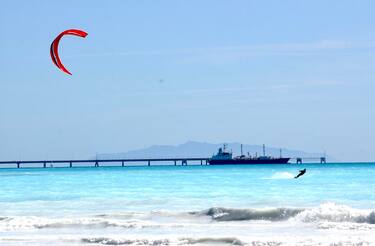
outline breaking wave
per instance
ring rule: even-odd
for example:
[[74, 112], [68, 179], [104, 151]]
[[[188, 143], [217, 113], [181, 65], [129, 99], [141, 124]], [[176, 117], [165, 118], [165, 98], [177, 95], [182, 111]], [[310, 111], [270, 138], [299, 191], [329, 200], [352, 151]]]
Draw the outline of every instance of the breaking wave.
[[[356, 228], [355, 224], [367, 224], [367, 229], [375, 230], [375, 211], [354, 209], [348, 206], [331, 203], [326, 203], [314, 208], [280, 208], [258, 209], [241, 209], [217, 207], [213, 207], [206, 210], [193, 212], [178, 212], [162, 211], [145, 213], [123, 214], [105, 214], [88, 217], [58, 218], [52, 218], [29, 216], [0, 217], [0, 231], [14, 231], [26, 229], [73, 228], [99, 229], [112, 227], [130, 229], [157, 228], [173, 228], [184, 227], [188, 225], [199, 224], [213, 222], [248, 221], [268, 221], [272, 222], [287, 221], [295, 221], [305, 223], [325, 223], [319, 225], [322, 229], [336, 227], [345, 227]], [[349, 227], [340, 222], [352, 223]]]
[[[56, 219], [36, 217], [21, 216], [19, 217], [10, 217], [6, 219], [0, 221], [0, 230], [7, 231], [13, 231], [27, 229], [53, 229], [74, 228], [97, 229], [114, 227], [121, 228], [131, 229], [154, 228], [158, 228], [162, 226], [162, 225], [149, 221], [125, 220], [102, 219], [94, 218], [82, 218], [60, 219]], [[175, 226], [172, 224], [170, 227]], [[180, 225], [175, 225], [177, 227]]]
[[143, 239], [116, 239], [103, 237], [100, 237], [96, 238], [84, 238], [80, 240], [84, 243], [89, 243], [107, 245], [151, 245], [155, 246], [164, 245], [170, 245], [170, 240], [166, 239], [157, 240]]
[[[233, 245], [238, 246], [247, 245], [240, 240], [236, 238], [232, 237], [224, 238], [212, 238], [208, 237], [204, 238], [190, 238], [168, 239], [120, 239], [101, 237], [93, 238], [84, 238], [80, 240], [84, 243], [89, 243], [107, 245], [151, 245], [155, 246], [174, 245], [192, 245], [196, 244], [203, 245], [201, 244], [218, 245]], [[252, 245], [257, 245], [256, 243]]]
[[153, 239], [123, 239], [107, 237], [94, 237], [90, 238], [82, 238], [81, 242], [85, 244], [104, 245], [149, 245], [156, 246], [179, 245], [214, 245], [251, 246], [288, 246], [292, 245], [301, 246], [315, 246], [320, 245], [343, 246], [355, 245], [360, 246], [373, 245], [372, 239], [368, 240], [359, 238], [345, 239], [340, 239], [328, 240], [320, 238], [315, 239], [307, 238], [304, 239], [300, 238], [292, 238], [284, 239], [280, 238], [258, 239], [259, 240], [249, 239], [241, 240], [235, 237], [212, 237], [190, 238], [175, 238]]
[[267, 209], [262, 210], [250, 209], [236, 209], [228, 208], [214, 207], [207, 210], [198, 213], [203, 215], [211, 216], [213, 220], [220, 221], [231, 221], [254, 220], [260, 220], [279, 221], [286, 220], [297, 215], [299, 213], [303, 211], [302, 209], [281, 208]]
[[283, 221], [291, 219], [304, 222], [343, 222], [362, 223], [375, 224], [375, 211], [354, 209], [348, 206], [342, 205], [337, 205], [333, 203], [326, 203], [314, 208], [305, 209], [301, 208], [281, 208], [259, 209], [239, 209], [216, 207], [210, 208], [210, 209], [198, 212], [194, 212], [191, 214], [196, 214], [209, 216], [216, 221], [232, 221], [255, 220], [278, 221]]
[[354, 209], [345, 205], [339, 205], [332, 203], [325, 203], [318, 207], [310, 209], [306, 209], [297, 215], [295, 219], [305, 222], [345, 222], [360, 223], [375, 224], [375, 211], [373, 211]]

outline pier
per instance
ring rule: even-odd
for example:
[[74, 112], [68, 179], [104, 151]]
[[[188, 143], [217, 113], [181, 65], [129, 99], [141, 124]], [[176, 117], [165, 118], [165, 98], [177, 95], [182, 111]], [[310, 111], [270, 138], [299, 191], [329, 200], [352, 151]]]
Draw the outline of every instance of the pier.
[[33, 168], [34, 167], [40, 167], [45, 168], [50, 167], [54, 167], [55, 164], [63, 165], [63, 167], [69, 167], [71, 168], [79, 165], [79, 167], [86, 166], [100, 167], [104, 164], [112, 166], [120, 166], [124, 167], [136, 163], [140, 166], [140, 165], [145, 166], [158, 165], [158, 163], [168, 164], [172, 165], [177, 166], [177, 165], [186, 166], [190, 163], [194, 165], [208, 165], [209, 158], [143, 158], [141, 159], [91, 159], [69, 160], [46, 160], [24, 161], [0, 161], [0, 165], [3, 166], [7, 165], [11, 167], [21, 168], [22, 167], [30, 167], [31, 164]]
[[[209, 158], [205, 157], [201, 158], [151, 158], [129, 159], [87, 159], [65, 160], [51, 160], [9, 161], [0, 161], [0, 168], [5, 166], [8, 167], [20, 168], [23, 167], [39, 167], [43, 168], [52, 167], [89, 167], [112, 166], [119, 166], [123, 167], [128, 166], [153, 166], [160, 165], [167, 166], [171, 166], [204, 165], [209, 165]], [[309, 163], [319, 163], [323, 164], [326, 163], [326, 157], [293, 157], [289, 160], [288, 164], [301, 164], [306, 162]], [[56, 163], [59, 166], [55, 166]]]
[[292, 163], [301, 164], [306, 161], [306, 162], [310, 163], [315, 162], [313, 163], [318, 163], [325, 164], [326, 162], [326, 157], [296, 157], [292, 157], [294, 158], [290, 158], [289, 163]]

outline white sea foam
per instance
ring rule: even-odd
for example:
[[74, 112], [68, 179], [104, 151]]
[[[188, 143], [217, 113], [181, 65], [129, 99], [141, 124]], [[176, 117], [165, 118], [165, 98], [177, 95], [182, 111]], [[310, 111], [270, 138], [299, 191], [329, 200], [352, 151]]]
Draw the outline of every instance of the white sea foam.
[[83, 236], [71, 234], [70, 235], [60, 236], [55, 235], [11, 236], [4, 238], [0, 238], [0, 245], [14, 246], [19, 245], [35, 245], [42, 246], [53, 245], [57, 246], [78, 245], [91, 245], [95, 246], [104, 245], [151, 245], [156, 246], [179, 245], [209, 245], [214, 246], [218, 245], [257, 246], [318, 246], [354, 246], [370, 246], [374, 244], [375, 237], [370, 235], [360, 236], [348, 236], [336, 234], [332, 234], [325, 236], [279, 236], [269, 236], [265, 237], [255, 236], [235, 236], [229, 237], [216, 235], [208, 236], [196, 236], [158, 235], [159, 236], [151, 235], [145, 236], [123, 235], [91, 236]]
[[306, 209], [297, 215], [296, 218], [297, 219], [304, 222], [347, 222], [360, 223], [375, 224], [375, 211], [369, 210], [363, 210], [355, 209], [345, 205], [340, 205], [333, 203], [324, 203], [318, 207], [309, 209]]
[[19, 216], [15, 217], [10, 217], [1, 221], [0, 222], [0, 231], [15, 231], [31, 229], [45, 229], [52, 228], [56, 229], [71, 228], [78, 228], [95, 229], [115, 227], [126, 228], [130, 229], [152, 227], [159, 227], [160, 225], [151, 221], [124, 220], [109, 219], [99, 218], [72, 218], [68, 219], [62, 218], [47, 218], [31, 216]]
[[283, 179], [293, 179], [295, 175], [289, 172], [278, 172], [274, 173], [271, 177], [265, 178], [263, 179], [270, 179], [274, 180]]

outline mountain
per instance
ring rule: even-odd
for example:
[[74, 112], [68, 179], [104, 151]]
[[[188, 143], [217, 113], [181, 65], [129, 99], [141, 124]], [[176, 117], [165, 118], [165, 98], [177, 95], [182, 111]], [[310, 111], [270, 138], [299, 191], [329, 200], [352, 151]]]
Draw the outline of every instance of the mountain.
[[[112, 153], [98, 154], [96, 158], [100, 159], [143, 158], [164, 158], [187, 157], [211, 157], [223, 144], [216, 144], [201, 142], [190, 141], [176, 146], [170, 145], [154, 145], [150, 147], [121, 153]], [[324, 156], [324, 153], [314, 153], [288, 149], [282, 149], [282, 156], [287, 157], [319, 157]], [[262, 156], [262, 145], [253, 145], [243, 144], [243, 153], [253, 155], [257, 154]], [[280, 156], [280, 148], [276, 147], [266, 147], [266, 155], [277, 157]], [[240, 155], [240, 143], [233, 142], [235, 143], [228, 143], [228, 149], [233, 151], [234, 156]]]

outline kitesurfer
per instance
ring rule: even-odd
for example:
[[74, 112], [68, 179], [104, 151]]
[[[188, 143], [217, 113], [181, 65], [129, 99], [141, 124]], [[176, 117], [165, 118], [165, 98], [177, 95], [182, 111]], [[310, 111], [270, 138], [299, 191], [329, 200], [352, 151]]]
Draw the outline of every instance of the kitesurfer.
[[299, 174], [293, 178], [298, 178], [306, 173], [306, 168], [302, 170], [299, 170]]

